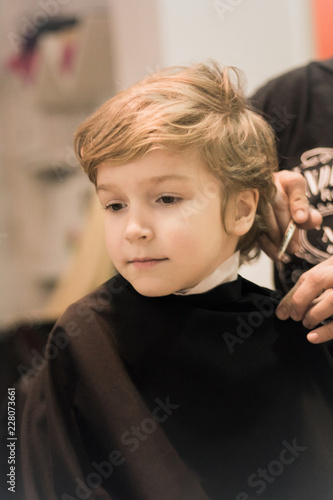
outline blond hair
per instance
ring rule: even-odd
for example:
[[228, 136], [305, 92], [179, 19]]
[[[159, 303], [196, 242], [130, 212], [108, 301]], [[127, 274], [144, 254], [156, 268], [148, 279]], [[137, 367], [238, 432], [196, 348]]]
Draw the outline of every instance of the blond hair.
[[270, 127], [260, 116], [250, 109], [242, 92], [238, 70], [234, 68], [221, 68], [215, 61], [183, 67], [171, 67], [147, 77], [126, 90], [119, 93], [104, 104], [77, 129], [75, 136], [75, 150], [81, 164], [91, 181], [96, 184], [97, 167], [104, 162], [124, 164], [134, 160], [155, 149], [166, 149], [177, 152], [195, 147], [199, 150], [207, 168], [221, 181], [223, 221], [229, 197], [232, 193], [255, 188], [259, 189], [259, 201], [254, 224], [250, 231], [240, 239], [238, 246], [243, 261], [252, 258], [259, 253], [258, 237], [266, 228], [264, 215], [269, 203], [274, 198], [275, 190], [272, 173], [277, 167], [277, 160], [274, 135]]

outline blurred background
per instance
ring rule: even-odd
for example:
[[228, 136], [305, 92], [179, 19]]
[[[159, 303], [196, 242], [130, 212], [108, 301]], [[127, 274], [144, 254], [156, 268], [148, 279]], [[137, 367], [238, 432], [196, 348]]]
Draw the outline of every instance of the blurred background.
[[[77, 164], [72, 149], [73, 132], [79, 123], [106, 99], [146, 75], [169, 65], [184, 64], [214, 58], [224, 65], [233, 65], [244, 71], [246, 79], [246, 94], [250, 95], [265, 82], [279, 74], [315, 59], [330, 57], [332, 6], [329, 0], [1, 0], [0, 17], [0, 270], [1, 277], [0, 335], [7, 337], [19, 325], [24, 325], [22, 336], [38, 328], [40, 323], [52, 323], [66, 305], [107, 279], [114, 272], [105, 253], [102, 232], [102, 213], [95, 205], [92, 188]], [[243, 266], [240, 274], [264, 286], [273, 286], [271, 263], [264, 255], [254, 264]], [[288, 120], [285, 110], [277, 110], [276, 120]]]

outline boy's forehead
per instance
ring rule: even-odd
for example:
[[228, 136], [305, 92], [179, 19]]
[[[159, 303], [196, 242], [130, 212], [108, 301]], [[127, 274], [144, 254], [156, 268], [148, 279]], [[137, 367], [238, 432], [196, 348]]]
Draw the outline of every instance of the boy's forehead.
[[111, 162], [105, 162], [100, 165], [97, 170], [97, 190], [103, 189], [105, 183], [109, 185], [113, 183], [117, 183], [125, 178], [129, 181], [134, 180], [144, 183], [159, 184], [169, 181], [173, 181], [183, 183], [193, 182], [205, 175], [209, 175], [208, 169], [197, 152], [173, 153], [167, 152], [163, 150], [156, 150], [150, 152], [144, 156], [127, 163], [122, 164]]
[[[149, 184], [158, 186], [159, 185], [169, 181], [184, 183], [189, 183], [194, 180], [192, 177], [178, 174], [172, 174], [168, 175], [154, 176], [145, 177], [140, 180], [142, 184]], [[110, 176], [105, 175], [105, 176], [101, 175], [97, 180], [97, 191], [101, 191], [109, 189], [109, 188], [117, 185], [117, 178], [112, 177], [112, 173]]]

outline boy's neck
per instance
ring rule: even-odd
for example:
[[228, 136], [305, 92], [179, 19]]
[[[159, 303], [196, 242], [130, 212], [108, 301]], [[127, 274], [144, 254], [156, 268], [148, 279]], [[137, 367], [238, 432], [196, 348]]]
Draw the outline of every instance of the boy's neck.
[[214, 288], [220, 284], [236, 280], [238, 272], [239, 267], [240, 253], [236, 252], [230, 257], [217, 267], [210, 275], [205, 278], [195, 286], [191, 288], [184, 289], [174, 293], [174, 295], [187, 295], [204, 293]]

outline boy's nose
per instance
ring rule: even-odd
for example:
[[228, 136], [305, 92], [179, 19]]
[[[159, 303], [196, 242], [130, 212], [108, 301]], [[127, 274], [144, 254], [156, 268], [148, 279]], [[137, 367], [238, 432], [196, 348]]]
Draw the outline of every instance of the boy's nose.
[[147, 223], [143, 221], [138, 219], [137, 217], [132, 217], [128, 222], [125, 229], [125, 237], [128, 241], [133, 242], [140, 240], [148, 240], [152, 239], [153, 235], [153, 231], [151, 227]]

